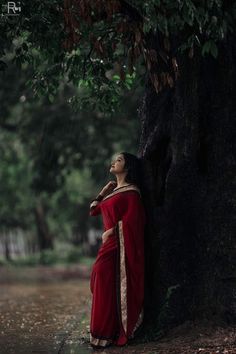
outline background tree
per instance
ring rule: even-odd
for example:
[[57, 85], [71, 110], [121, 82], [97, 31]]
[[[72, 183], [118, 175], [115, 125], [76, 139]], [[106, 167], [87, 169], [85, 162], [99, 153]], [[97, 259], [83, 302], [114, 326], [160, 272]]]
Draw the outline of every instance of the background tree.
[[[1, 136], [1, 171], [0, 178], [2, 189], [2, 206], [0, 210], [1, 223], [5, 241], [6, 257], [10, 258], [11, 233], [17, 228], [23, 230], [25, 237], [28, 230], [38, 250], [54, 249], [54, 241], [61, 241], [70, 242], [76, 245], [87, 244], [87, 231], [93, 222], [89, 216], [88, 206], [91, 199], [109, 178], [109, 163], [114, 152], [125, 149], [133, 150], [138, 141], [138, 122], [135, 118], [136, 99], [140, 94], [140, 90], [124, 93], [123, 99], [125, 108], [120, 110], [109, 119], [101, 112], [96, 110], [75, 112], [70, 108], [67, 102], [68, 97], [75, 89], [63, 81], [52, 103], [47, 96], [41, 96], [34, 99], [31, 88], [26, 85], [32, 74], [32, 67], [27, 62], [21, 69], [8, 62], [8, 70], [1, 74], [2, 84], [0, 91], [2, 111], [0, 116]], [[17, 213], [19, 208], [22, 208], [21, 214]], [[11, 178], [11, 171], [15, 171]]]
[[[146, 313], [159, 329], [161, 320], [164, 327], [172, 326], [189, 318], [203, 317], [228, 320], [231, 324], [236, 322], [235, 304], [236, 268], [235, 259], [235, 240], [232, 235], [235, 222], [235, 179], [233, 173], [235, 158], [233, 147], [233, 131], [235, 111], [235, 28], [236, 7], [233, 1], [173, 1], [169, 0], [135, 1], [112, 0], [82, 1], [67, 0], [62, 10], [56, 1], [45, 8], [36, 25], [32, 10], [40, 4], [35, 2], [28, 7], [26, 15], [21, 17], [18, 35], [24, 33], [24, 39], [19, 42], [15, 60], [30, 60], [34, 63], [36, 59], [31, 48], [36, 45], [42, 65], [37, 67], [32, 86], [37, 95], [41, 90], [53, 96], [55, 84], [63, 74], [77, 87], [84, 88], [84, 96], [74, 95], [69, 102], [80, 108], [87, 104], [100, 105], [102, 110], [109, 111], [119, 102], [119, 88], [130, 85], [138, 79], [143, 83], [143, 63], [146, 68], [144, 97], [140, 109], [142, 131], [139, 152], [144, 161], [146, 186], [145, 200], [148, 216], [148, 226], [146, 243], [147, 265], [147, 309]], [[168, 290], [173, 289], [165, 319], [159, 315], [164, 307]], [[10, 29], [6, 32], [5, 43], [9, 46], [16, 33]], [[46, 37], [42, 38], [32, 25], [38, 30], [47, 29]], [[56, 38], [50, 39], [51, 32], [57, 33]], [[62, 12], [65, 19], [65, 28], [62, 23]]]

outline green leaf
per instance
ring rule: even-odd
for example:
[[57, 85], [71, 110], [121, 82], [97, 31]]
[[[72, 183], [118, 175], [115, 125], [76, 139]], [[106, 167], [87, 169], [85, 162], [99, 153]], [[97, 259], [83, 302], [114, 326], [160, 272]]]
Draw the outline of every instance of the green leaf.
[[216, 58], [218, 55], [218, 49], [215, 43], [213, 42], [212, 42], [210, 47], [210, 51], [213, 57]]
[[50, 102], [53, 103], [54, 101], [54, 96], [51, 94], [50, 93], [48, 97]]
[[216, 43], [212, 40], [208, 40], [210, 41], [205, 42], [202, 48], [202, 52], [201, 52], [203, 56], [206, 54], [210, 53], [214, 58], [216, 58], [218, 54], [218, 49]]

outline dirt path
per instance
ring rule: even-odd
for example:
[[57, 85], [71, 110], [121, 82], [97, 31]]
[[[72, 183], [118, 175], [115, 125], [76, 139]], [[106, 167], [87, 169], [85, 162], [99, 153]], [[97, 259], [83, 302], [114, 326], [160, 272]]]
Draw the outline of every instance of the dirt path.
[[[78, 331], [88, 325], [88, 310], [90, 299], [88, 280], [81, 279], [64, 281], [39, 282], [37, 278], [31, 283], [18, 283], [1, 284], [0, 307], [0, 354], [6, 354], [11, 353], [18, 354], [22, 353], [26, 354], [31, 353], [46, 353], [50, 354], [59, 353], [63, 353], [63, 345], [73, 331]], [[80, 350], [79, 353], [86, 353], [90, 351]]]
[[[89, 343], [89, 321], [91, 301], [91, 296], [89, 286], [89, 270], [79, 266], [72, 266], [66, 269], [61, 267], [53, 268], [49, 267], [23, 268], [16, 269], [10, 268], [0, 268], [0, 354], [26, 354], [30, 353], [63, 354], [85, 354], [94, 352]], [[214, 323], [197, 323], [187, 322], [173, 330], [158, 342], [152, 342], [145, 344], [131, 344], [122, 348], [110, 347], [99, 352], [105, 354], [115, 353], [176, 354], [236, 354], [236, 328], [215, 326]]]

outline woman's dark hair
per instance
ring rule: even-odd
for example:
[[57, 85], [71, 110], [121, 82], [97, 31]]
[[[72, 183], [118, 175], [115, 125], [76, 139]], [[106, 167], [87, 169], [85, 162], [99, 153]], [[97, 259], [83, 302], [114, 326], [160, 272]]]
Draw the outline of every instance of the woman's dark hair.
[[127, 152], [122, 152], [119, 154], [122, 154], [124, 156], [125, 162], [124, 168], [127, 169], [127, 174], [125, 179], [127, 183], [131, 183], [137, 185], [137, 187], [141, 188], [142, 179], [141, 174], [141, 163], [140, 159], [136, 156]]

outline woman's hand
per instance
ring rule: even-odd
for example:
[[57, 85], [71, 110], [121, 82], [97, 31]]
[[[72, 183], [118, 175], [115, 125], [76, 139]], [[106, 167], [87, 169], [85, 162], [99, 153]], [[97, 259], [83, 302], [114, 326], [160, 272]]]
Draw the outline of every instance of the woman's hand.
[[114, 181], [109, 181], [103, 188], [99, 194], [105, 197], [107, 195], [112, 192], [115, 187], [116, 187], [117, 183]]
[[102, 243], [105, 243], [109, 236], [113, 234], [114, 230], [114, 228], [113, 228], [106, 230], [102, 235]]

